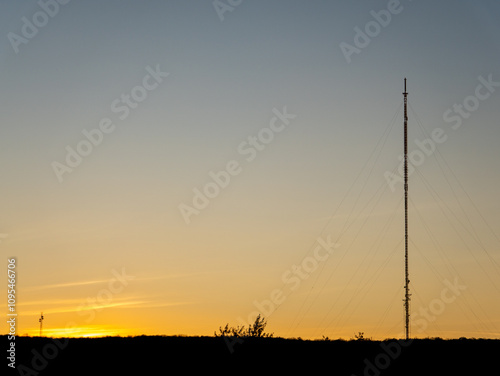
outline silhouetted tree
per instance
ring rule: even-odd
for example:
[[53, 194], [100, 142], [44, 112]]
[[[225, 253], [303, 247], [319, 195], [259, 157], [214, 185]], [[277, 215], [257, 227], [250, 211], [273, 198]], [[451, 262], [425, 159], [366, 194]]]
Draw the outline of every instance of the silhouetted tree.
[[247, 329], [243, 326], [230, 327], [227, 323], [224, 328], [219, 326], [219, 333], [214, 332], [215, 337], [235, 337], [239, 338], [246, 337], [273, 337], [273, 333], [265, 333], [264, 331], [267, 324], [267, 321], [259, 314], [252, 325], [251, 323]]
[[267, 324], [267, 321], [259, 314], [256, 318], [255, 323], [254, 321], [253, 325], [249, 325], [248, 334], [249, 337], [272, 337], [274, 333], [264, 333], [265, 328]]

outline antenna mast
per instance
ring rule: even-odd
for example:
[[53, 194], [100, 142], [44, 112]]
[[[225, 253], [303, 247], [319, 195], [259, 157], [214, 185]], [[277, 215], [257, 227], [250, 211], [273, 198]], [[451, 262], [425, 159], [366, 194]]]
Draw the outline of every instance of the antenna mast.
[[40, 318], [39, 317], [40, 329], [40, 338], [42, 335], [42, 327], [44, 316], [43, 317], [43, 313], [42, 311]]
[[404, 305], [405, 309], [405, 338], [407, 341], [410, 337], [410, 301], [409, 284], [408, 259], [408, 157], [407, 134], [407, 124], [408, 120], [407, 109], [407, 102], [406, 77], [404, 80], [404, 90], [403, 94], [404, 98], [404, 187], [405, 209], [405, 287], [404, 285], [405, 293]]

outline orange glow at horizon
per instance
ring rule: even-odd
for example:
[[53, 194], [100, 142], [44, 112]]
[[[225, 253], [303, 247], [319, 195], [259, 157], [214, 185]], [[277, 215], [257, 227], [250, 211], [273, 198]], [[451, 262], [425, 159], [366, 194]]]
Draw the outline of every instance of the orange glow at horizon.
[[[56, 328], [44, 329], [42, 333], [42, 337], [57, 338], [80, 338], [95, 337], [116, 336], [127, 335], [123, 329], [116, 329], [111, 327], [96, 325], [94, 326], [86, 326], [67, 328]], [[28, 329], [23, 335], [34, 337], [39, 337], [40, 333], [38, 329]]]

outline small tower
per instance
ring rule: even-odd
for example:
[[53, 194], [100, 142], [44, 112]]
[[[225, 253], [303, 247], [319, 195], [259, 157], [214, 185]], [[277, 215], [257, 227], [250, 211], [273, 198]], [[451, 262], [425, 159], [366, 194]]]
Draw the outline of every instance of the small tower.
[[40, 329], [40, 338], [42, 335], [43, 320], [44, 318], [43, 313], [42, 311], [40, 318], [39, 317]]

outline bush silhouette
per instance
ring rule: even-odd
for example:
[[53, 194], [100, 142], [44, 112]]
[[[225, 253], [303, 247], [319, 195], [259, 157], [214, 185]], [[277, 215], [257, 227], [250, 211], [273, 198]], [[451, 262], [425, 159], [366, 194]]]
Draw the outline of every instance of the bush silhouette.
[[361, 341], [368, 340], [372, 340], [370, 339], [372, 338], [368, 339], [364, 337], [364, 332], [357, 332], [359, 333], [354, 335], [354, 340]]
[[219, 327], [219, 333], [215, 332], [213, 334], [217, 337], [244, 337], [245, 335], [245, 329], [243, 326], [229, 327], [229, 324], [226, 324], [225, 328]]
[[244, 326], [231, 327], [227, 323], [224, 328], [219, 327], [219, 333], [214, 332], [215, 337], [235, 337], [239, 338], [254, 337], [266, 337], [268, 338], [273, 337], [273, 333], [266, 333], [264, 332], [267, 322], [264, 317], [259, 314], [256, 318], [253, 324], [250, 324], [246, 330]]

